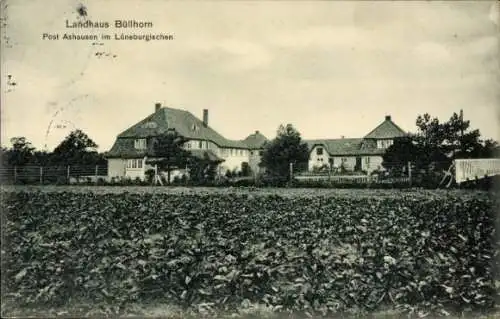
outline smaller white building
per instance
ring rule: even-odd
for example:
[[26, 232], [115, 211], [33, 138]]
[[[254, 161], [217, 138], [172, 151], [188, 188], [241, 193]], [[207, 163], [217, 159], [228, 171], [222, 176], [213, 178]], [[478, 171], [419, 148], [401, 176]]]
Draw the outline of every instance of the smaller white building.
[[382, 156], [388, 147], [392, 145], [395, 138], [402, 137], [406, 135], [404, 131], [392, 121], [391, 116], [386, 116], [384, 121], [369, 133], [362, 138], [347, 138], [333, 139], [307, 140], [310, 152], [308, 167], [309, 171], [324, 169], [328, 169], [344, 167], [346, 170], [355, 171], [364, 171], [368, 173], [382, 168]]

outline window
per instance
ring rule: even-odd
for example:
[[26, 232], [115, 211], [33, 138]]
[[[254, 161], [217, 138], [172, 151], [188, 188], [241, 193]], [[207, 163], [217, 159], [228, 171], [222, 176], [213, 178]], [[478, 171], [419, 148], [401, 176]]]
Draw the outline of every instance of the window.
[[147, 122], [142, 125], [143, 128], [147, 128], [152, 129], [157, 128], [157, 123], [155, 122]]
[[264, 151], [263, 153], [263, 151], [259, 151], [259, 156], [263, 156]]
[[345, 157], [343, 157], [342, 160], [343, 164], [345, 162], [347, 162], [347, 158]]
[[189, 141], [185, 143], [185, 147], [188, 149], [191, 149], [191, 142]]
[[129, 159], [127, 162], [127, 168], [136, 169], [141, 169], [143, 165], [142, 160], [143, 159]]
[[378, 140], [377, 143], [377, 148], [381, 148], [384, 149], [389, 147], [393, 144], [393, 140]]
[[137, 139], [134, 141], [134, 145], [135, 149], [142, 150], [146, 149], [146, 139]]
[[199, 149], [202, 149], [203, 147], [203, 141], [199, 141]]
[[322, 147], [318, 147], [316, 150], [316, 154], [319, 155], [323, 155], [323, 148]]
[[250, 151], [250, 155], [253, 155], [255, 153], [252, 151]]
[[370, 164], [370, 157], [365, 157], [365, 164]]

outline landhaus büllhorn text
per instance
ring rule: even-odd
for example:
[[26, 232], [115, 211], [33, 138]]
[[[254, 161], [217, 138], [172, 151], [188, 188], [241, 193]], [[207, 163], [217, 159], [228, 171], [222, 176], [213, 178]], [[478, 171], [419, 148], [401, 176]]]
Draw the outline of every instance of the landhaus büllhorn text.
[[112, 23], [105, 21], [92, 21], [88, 20], [84, 21], [72, 21], [66, 20], [66, 28], [99, 28], [103, 29], [110, 28], [112, 24], [116, 28], [153, 28], [153, 23], [149, 21], [125, 20], [116, 20]]

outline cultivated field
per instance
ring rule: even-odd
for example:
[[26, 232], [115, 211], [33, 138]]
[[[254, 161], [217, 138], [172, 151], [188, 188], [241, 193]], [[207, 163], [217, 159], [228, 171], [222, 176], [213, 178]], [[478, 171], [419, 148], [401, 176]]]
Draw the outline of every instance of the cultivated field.
[[223, 314], [229, 316], [328, 316], [376, 313], [423, 316], [474, 314], [494, 309], [498, 295], [494, 271], [500, 247], [495, 237], [498, 197], [484, 192], [457, 191], [385, 190], [270, 189], [136, 187], [78, 187], [59, 186], [29, 187], [2, 187], [2, 260], [3, 314], [24, 315], [43, 312], [46, 316], [91, 315], [131, 315], [214, 316]]
[[330, 197], [342, 197], [361, 198], [365, 197], [396, 198], [410, 194], [420, 198], [443, 198], [452, 197], [481, 198], [491, 196], [495, 196], [484, 191], [476, 190], [462, 190], [454, 189], [450, 190], [442, 189], [431, 190], [417, 189], [336, 189], [314, 188], [270, 188], [234, 187], [208, 187], [148, 186], [72, 186], [64, 185], [60, 186], [52, 185], [46, 185], [42, 186], [34, 185], [1, 185], [0, 190], [7, 192], [71, 192], [76, 193], [117, 194], [123, 193], [140, 194], [173, 194], [180, 195], [184, 194], [191, 195], [195, 194], [218, 195], [234, 194], [271, 195], [276, 195], [288, 198], [301, 197], [315, 197], [319, 196]]

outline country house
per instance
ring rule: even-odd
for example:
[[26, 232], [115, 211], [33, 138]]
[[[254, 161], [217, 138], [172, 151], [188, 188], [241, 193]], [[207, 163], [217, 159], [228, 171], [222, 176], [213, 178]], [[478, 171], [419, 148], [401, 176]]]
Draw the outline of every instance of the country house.
[[306, 140], [310, 150], [309, 164], [308, 167], [310, 171], [324, 167], [329, 167], [339, 168], [342, 166], [348, 170], [364, 171], [369, 172], [382, 168], [382, 156], [387, 148], [392, 145], [395, 138], [401, 137], [407, 135], [404, 131], [392, 121], [391, 116], [386, 116], [384, 121], [374, 129], [362, 138], [318, 139], [320, 140]]
[[231, 140], [227, 139], [210, 127], [208, 121], [208, 109], [203, 110], [203, 120], [199, 119], [188, 111], [161, 106], [158, 102], [152, 114], [118, 135], [114, 144], [107, 154], [108, 162], [108, 177], [117, 177], [144, 178], [146, 171], [155, 167], [146, 163], [148, 159], [153, 159], [154, 154], [152, 147], [154, 137], [172, 130], [189, 140], [184, 146], [195, 156], [204, 157], [208, 156], [213, 162], [219, 162], [220, 172], [233, 171], [239, 171], [245, 161], [249, 165], [252, 171], [258, 173], [261, 153], [266, 139], [258, 130], [243, 140]]
[[[209, 126], [208, 117], [208, 110], [204, 108], [201, 120], [188, 111], [166, 107], [156, 102], [153, 113], [118, 135], [114, 144], [107, 154], [108, 162], [108, 176], [118, 178], [125, 177], [145, 179], [146, 171], [155, 167], [147, 163], [148, 159], [154, 159], [152, 144], [154, 137], [173, 130], [189, 141], [183, 146], [195, 156], [206, 157], [219, 164], [219, 172], [224, 173], [228, 171], [240, 171], [244, 162], [248, 164], [253, 173], [258, 173], [260, 160], [267, 138], [258, 131], [250, 135], [243, 140], [231, 140], [224, 137]], [[405, 132], [392, 121], [390, 116], [386, 116], [385, 120], [363, 138], [346, 138], [336, 139], [306, 140], [310, 150], [309, 165], [309, 171], [321, 168], [343, 167], [349, 170], [363, 170], [369, 172], [381, 167], [382, 155], [393, 142], [394, 138], [405, 135]]]

